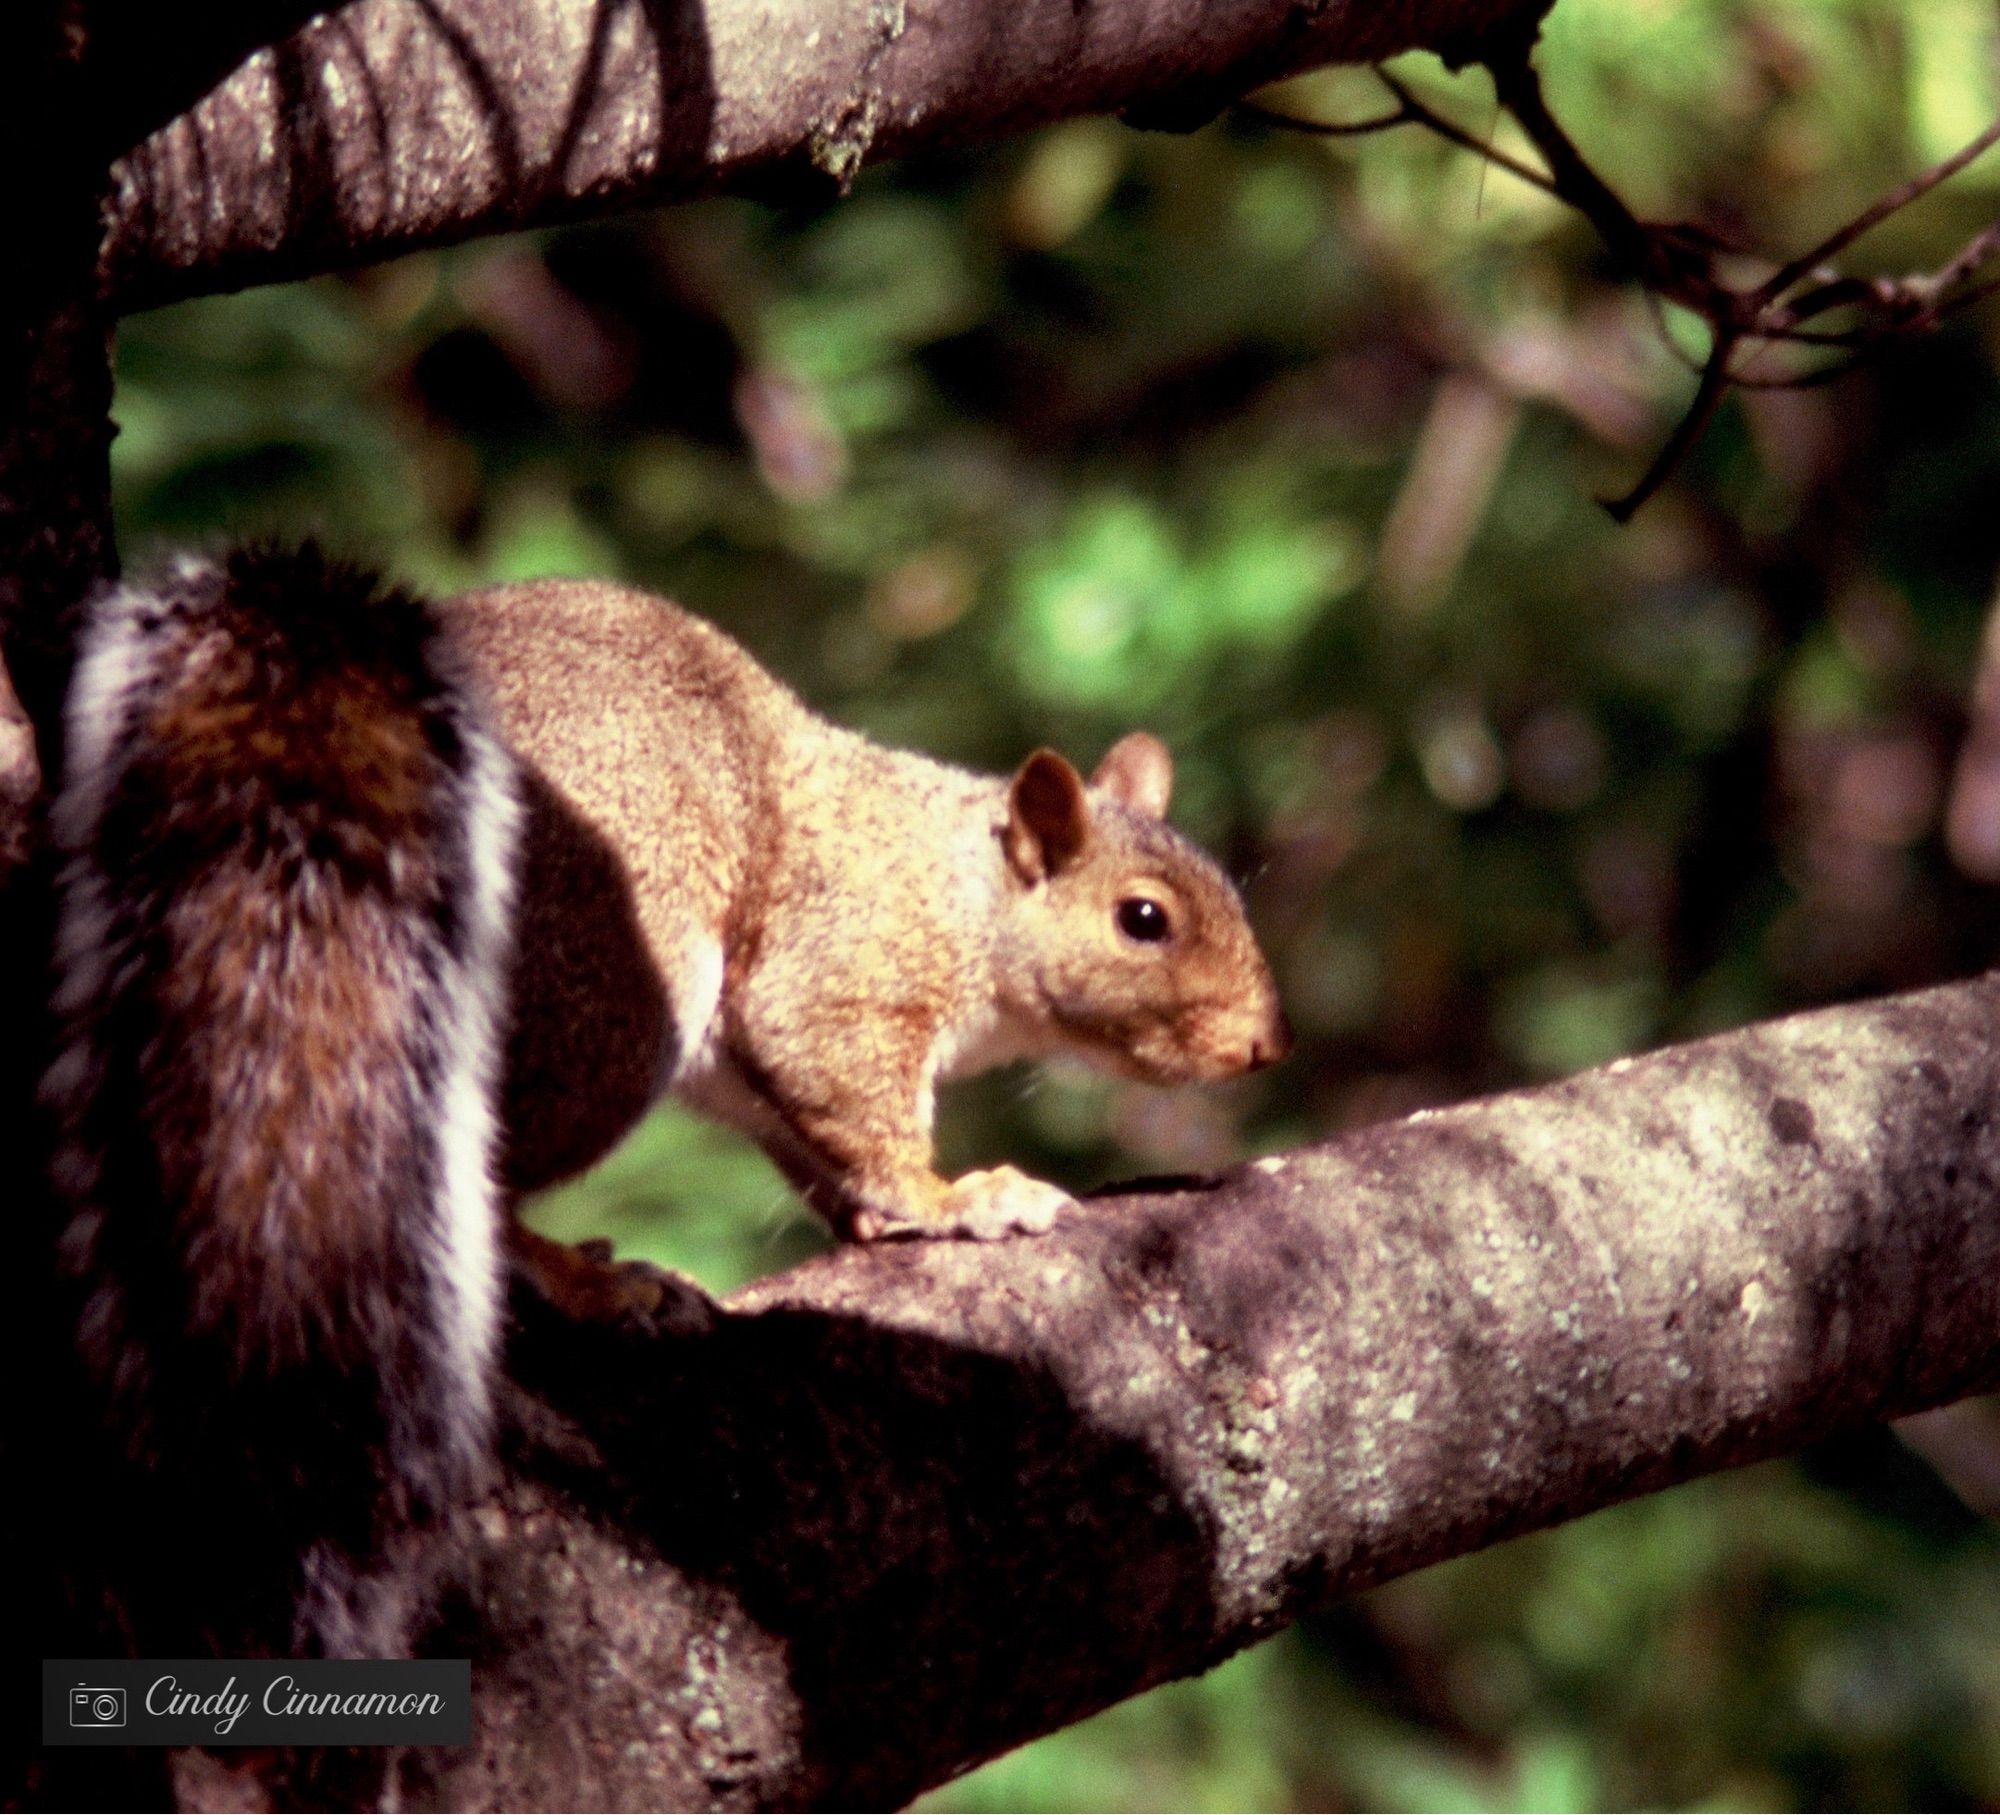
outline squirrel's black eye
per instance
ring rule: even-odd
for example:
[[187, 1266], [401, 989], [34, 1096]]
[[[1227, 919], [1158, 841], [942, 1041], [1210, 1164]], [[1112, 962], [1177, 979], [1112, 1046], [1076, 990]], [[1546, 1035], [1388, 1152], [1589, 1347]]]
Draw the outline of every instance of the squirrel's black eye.
[[1155, 943], [1166, 940], [1171, 935], [1171, 924], [1164, 906], [1149, 898], [1137, 896], [1121, 900], [1116, 907], [1116, 921], [1121, 933], [1138, 942]]

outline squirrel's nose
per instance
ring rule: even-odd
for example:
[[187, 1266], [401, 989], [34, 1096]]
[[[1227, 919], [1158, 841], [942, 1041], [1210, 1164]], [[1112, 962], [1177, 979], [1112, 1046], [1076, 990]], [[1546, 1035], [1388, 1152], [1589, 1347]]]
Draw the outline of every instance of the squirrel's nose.
[[1291, 1052], [1293, 1041], [1292, 1030], [1281, 1008], [1274, 1012], [1270, 1026], [1262, 1033], [1251, 1039], [1249, 1069], [1253, 1071], [1264, 1069], [1284, 1059]]

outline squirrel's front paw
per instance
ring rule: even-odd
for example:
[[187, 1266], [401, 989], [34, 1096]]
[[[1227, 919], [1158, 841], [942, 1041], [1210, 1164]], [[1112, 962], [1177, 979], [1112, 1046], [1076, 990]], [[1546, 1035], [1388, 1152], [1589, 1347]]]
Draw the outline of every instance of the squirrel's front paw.
[[956, 1237], [993, 1241], [1013, 1234], [1045, 1234], [1074, 1200], [1060, 1188], [1005, 1165], [966, 1174], [946, 1186], [934, 1212], [920, 1217], [904, 1217], [872, 1209], [857, 1214], [851, 1227], [855, 1238], [863, 1241], [894, 1237]]
[[997, 1239], [1014, 1233], [1041, 1234], [1051, 1229], [1060, 1214], [1075, 1204], [1070, 1195], [1057, 1186], [1005, 1165], [969, 1173], [954, 1181], [946, 1198], [947, 1232], [981, 1240]]

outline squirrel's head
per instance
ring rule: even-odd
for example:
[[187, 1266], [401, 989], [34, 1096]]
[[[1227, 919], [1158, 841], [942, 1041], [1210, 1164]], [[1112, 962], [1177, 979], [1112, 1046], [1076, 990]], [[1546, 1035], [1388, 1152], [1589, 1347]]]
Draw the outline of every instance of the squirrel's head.
[[1087, 783], [1067, 760], [1050, 750], [1035, 751], [1011, 777], [1000, 836], [1010, 895], [999, 956], [1011, 1009], [1041, 1022], [1051, 1043], [1105, 1069], [1159, 1083], [1228, 1078], [1281, 1060], [1292, 1042], [1270, 971], [1249, 927], [1238, 894], [1217, 864], [1164, 823], [1173, 777], [1171, 756], [1156, 737], [1137, 731], [1116, 743]]

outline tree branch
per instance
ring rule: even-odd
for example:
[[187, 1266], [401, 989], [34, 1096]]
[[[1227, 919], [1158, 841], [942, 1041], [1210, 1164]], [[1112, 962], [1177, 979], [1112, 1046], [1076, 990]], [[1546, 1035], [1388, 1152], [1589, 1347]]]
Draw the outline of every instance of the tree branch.
[[1208, 1183], [1100, 1201], [1043, 1240], [849, 1250], [749, 1289], [696, 1332], [650, 1342], [530, 1321], [514, 1350], [518, 1396], [508, 1489], [478, 1516], [476, 1587], [438, 1643], [475, 1656], [477, 1744], [410, 1763], [409, 1800], [441, 1806], [891, 1806], [983, 1758], [1161, 1680], [1201, 1669], [1334, 1597], [1437, 1560], [1712, 1470], [1792, 1450], [1843, 1426], [1908, 1413], [2000, 1382], [1999, 983], [1984, 980], [1762, 1026], [1531, 1091], [1379, 1127]]
[[1539, 18], [1549, 0], [1105, 0], [820, 0], [808, 9], [775, 9], [763, 0], [352, 0], [251, 62], [119, 166], [100, 278], [121, 309], [343, 267], [480, 233], [592, 215], [757, 180], [844, 184], [863, 163], [927, 147], [992, 138], [1047, 119], [1144, 103], [1189, 119], [1211, 115], [1253, 85], [1301, 68], [1475, 36], [1504, 19]]

